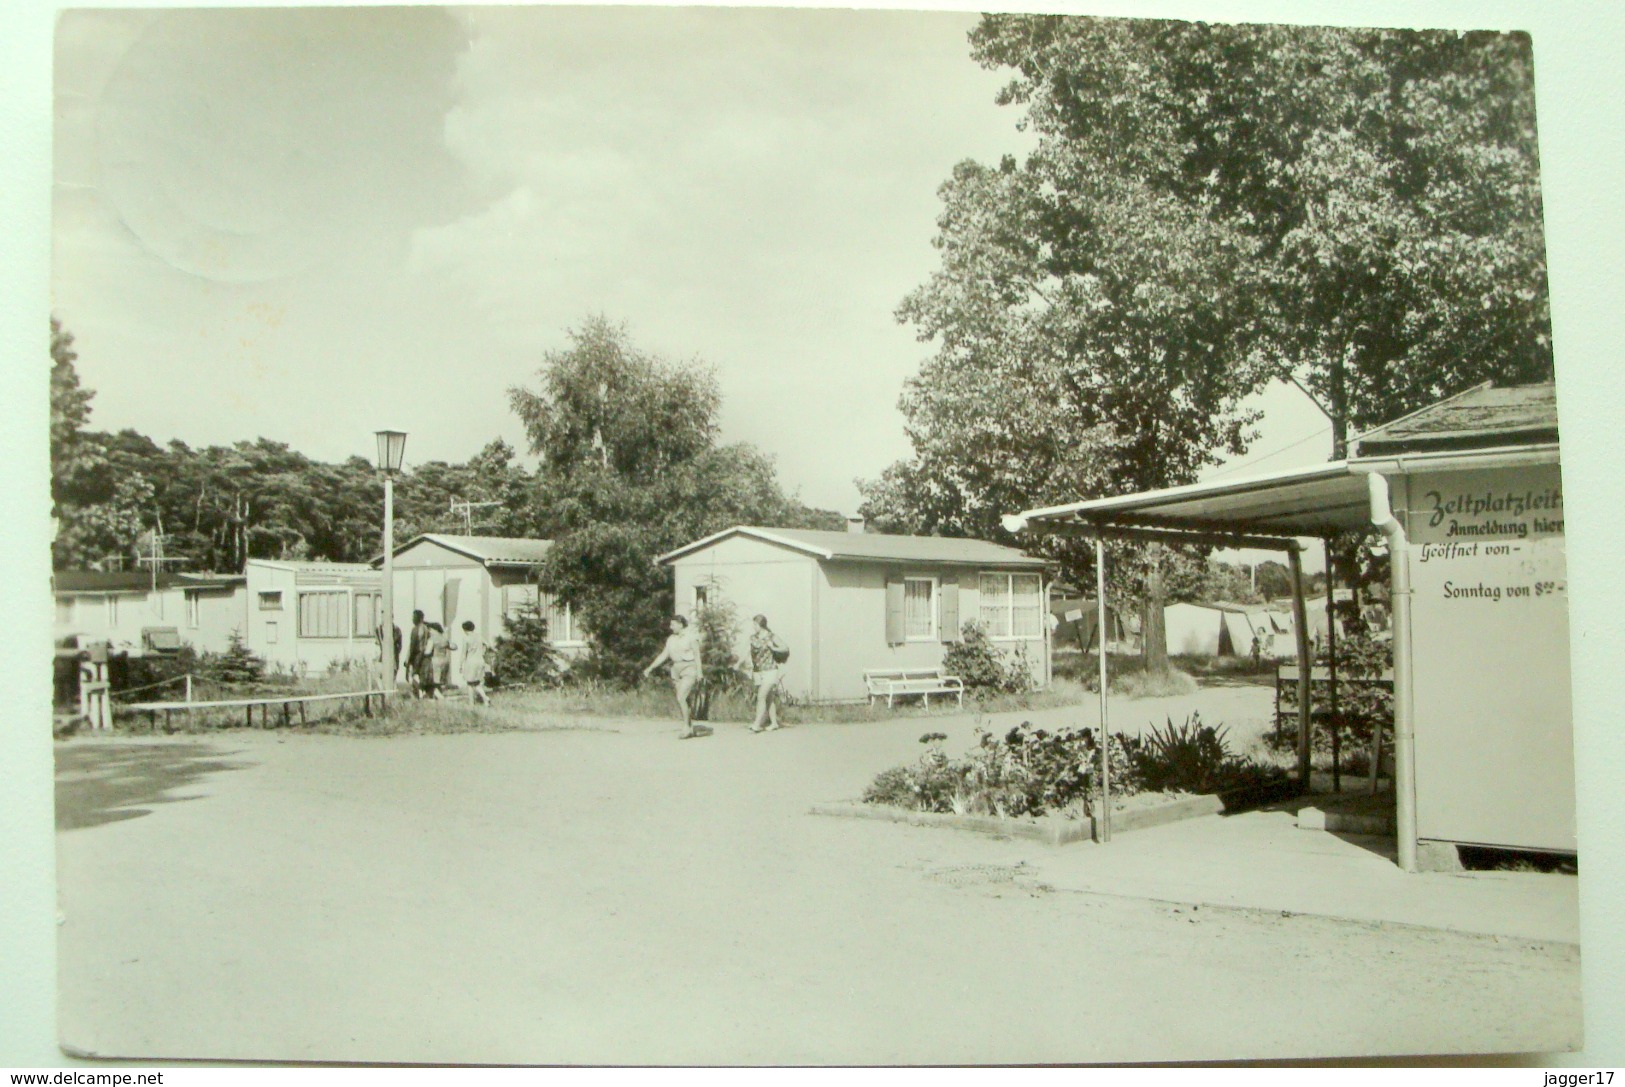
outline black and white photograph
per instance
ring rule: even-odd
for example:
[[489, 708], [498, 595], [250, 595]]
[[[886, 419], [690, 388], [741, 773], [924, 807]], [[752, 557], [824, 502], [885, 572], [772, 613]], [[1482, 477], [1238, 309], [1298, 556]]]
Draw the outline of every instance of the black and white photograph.
[[[1470, 4], [1432, 25], [1347, 3], [1330, 19], [1174, 13], [609, 6], [64, 8], [55, 14], [50, 71], [48, 287], [16, 369], [49, 379], [49, 417], [37, 429], [39, 583], [49, 542], [51, 703], [12, 714], [55, 802], [50, 873], [53, 1041], [69, 1065], [146, 1061], [549, 1066], [984, 1066], [1450, 1059], [1553, 1064], [1596, 1053], [1592, 915], [1612, 892], [1588, 861], [1615, 801], [1578, 721], [1615, 721], [1607, 688], [1583, 688], [1586, 579], [1611, 577], [1596, 553], [1570, 567], [1564, 481], [1604, 414], [1569, 357], [1551, 223], [1574, 219], [1551, 189], [1542, 33]], [[43, 630], [20, 657], [43, 690]]]

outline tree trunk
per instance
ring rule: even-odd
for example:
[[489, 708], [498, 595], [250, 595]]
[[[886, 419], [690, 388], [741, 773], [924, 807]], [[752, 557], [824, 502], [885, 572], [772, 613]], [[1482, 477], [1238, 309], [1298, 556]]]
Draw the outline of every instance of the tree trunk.
[[1142, 624], [1142, 655], [1144, 670], [1149, 675], [1167, 675], [1170, 669], [1168, 660], [1164, 610], [1165, 606], [1164, 593], [1160, 569], [1160, 560], [1154, 545], [1145, 585], [1145, 608]]

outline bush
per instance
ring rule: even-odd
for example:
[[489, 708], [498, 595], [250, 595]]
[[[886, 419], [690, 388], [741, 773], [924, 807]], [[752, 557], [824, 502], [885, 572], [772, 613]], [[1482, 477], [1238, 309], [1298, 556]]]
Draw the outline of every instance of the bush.
[[[1391, 737], [1393, 726], [1393, 689], [1381, 683], [1364, 682], [1382, 677], [1392, 666], [1392, 645], [1363, 632], [1340, 637], [1335, 657], [1339, 679], [1337, 715], [1322, 716], [1329, 697], [1328, 682], [1316, 682], [1311, 693], [1315, 711], [1311, 747], [1316, 754], [1329, 755], [1333, 750], [1334, 733], [1339, 754], [1369, 752], [1374, 729], [1380, 729], [1384, 737]], [[1297, 692], [1294, 684], [1283, 688], [1280, 706], [1280, 726], [1264, 739], [1273, 750], [1296, 750], [1297, 741]], [[1317, 665], [1328, 665], [1332, 655], [1323, 653]]]
[[206, 678], [222, 684], [246, 684], [260, 682], [265, 676], [266, 662], [248, 648], [240, 632], [234, 629], [230, 634], [228, 648], [221, 654], [205, 653], [199, 660], [199, 672]]
[[1153, 725], [1149, 737], [1142, 746], [1140, 766], [1148, 787], [1156, 789], [1176, 789], [1201, 793], [1214, 791], [1223, 779], [1229, 760], [1226, 741], [1227, 729], [1201, 725], [1199, 714], [1193, 713], [1183, 725], [1176, 725], [1168, 717], [1165, 729]]
[[693, 716], [699, 720], [710, 720], [715, 703], [732, 694], [747, 691], [751, 688], [751, 679], [734, 654], [740, 635], [740, 624], [734, 606], [723, 597], [713, 583], [707, 603], [697, 609], [695, 620], [699, 635], [701, 674], [692, 696]]
[[999, 650], [991, 641], [979, 621], [969, 621], [963, 624], [961, 641], [952, 644], [944, 651], [942, 666], [944, 673], [960, 677], [967, 691], [1009, 694], [1025, 693], [1033, 688], [1032, 675], [1023, 654], [1019, 653], [1012, 658]]
[[108, 664], [108, 678], [114, 694], [128, 693], [140, 695], [140, 700], [156, 700], [169, 698], [180, 687], [179, 678], [189, 673], [200, 673], [200, 658], [190, 645], [183, 645], [178, 652], [162, 655], [150, 654], [138, 657], [119, 655], [110, 656]]
[[559, 654], [549, 639], [548, 621], [540, 605], [528, 602], [505, 620], [503, 634], [497, 638], [491, 657], [490, 668], [503, 685], [521, 684], [548, 687], [556, 686], [561, 682], [562, 670]]

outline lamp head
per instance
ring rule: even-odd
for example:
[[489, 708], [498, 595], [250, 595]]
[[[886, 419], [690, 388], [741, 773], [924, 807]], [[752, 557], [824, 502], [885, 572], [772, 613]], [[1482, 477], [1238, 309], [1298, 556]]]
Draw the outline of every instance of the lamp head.
[[379, 470], [392, 475], [400, 471], [404, 460], [405, 432], [393, 430], [381, 430], [376, 432], [377, 444], [377, 459]]

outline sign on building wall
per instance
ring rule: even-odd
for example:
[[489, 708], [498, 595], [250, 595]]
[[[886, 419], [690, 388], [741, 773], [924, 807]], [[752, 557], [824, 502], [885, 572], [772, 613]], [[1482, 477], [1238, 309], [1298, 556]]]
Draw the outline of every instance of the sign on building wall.
[[1414, 475], [1408, 484], [1408, 533], [1411, 544], [1413, 672], [1418, 837], [1426, 839], [1562, 851], [1575, 850], [1575, 805], [1562, 481], [1558, 466]]

